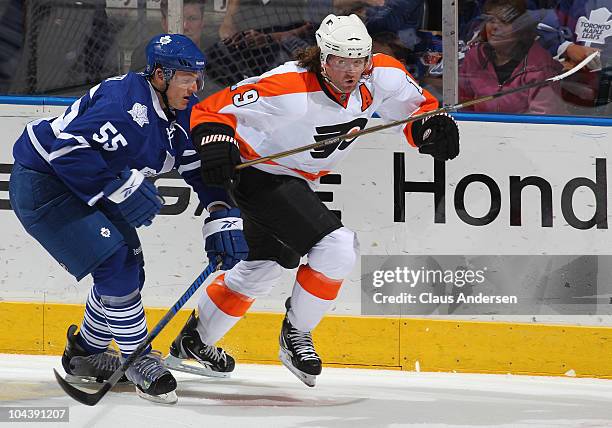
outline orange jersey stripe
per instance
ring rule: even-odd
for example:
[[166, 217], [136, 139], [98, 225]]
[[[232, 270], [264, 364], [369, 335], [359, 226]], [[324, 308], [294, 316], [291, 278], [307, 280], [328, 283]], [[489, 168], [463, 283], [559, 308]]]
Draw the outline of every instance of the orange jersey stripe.
[[334, 280], [327, 277], [321, 273], [314, 270], [308, 265], [301, 265], [297, 273], [297, 281], [302, 288], [311, 294], [323, 300], [334, 300], [337, 296], [343, 280]]
[[237, 120], [234, 114], [220, 114], [217, 112], [232, 102], [230, 92], [230, 88], [226, 88], [201, 101], [192, 108], [190, 119], [190, 127], [192, 130], [198, 125], [202, 123], [213, 122], [222, 123], [232, 127], [235, 131], [237, 124]]
[[210, 298], [221, 311], [228, 315], [236, 317], [242, 317], [248, 310], [254, 301], [255, 300], [232, 290], [227, 287], [224, 281], [225, 274], [221, 274], [207, 287], [206, 292]]
[[270, 97], [297, 93], [322, 91], [315, 74], [310, 72], [287, 72], [289, 73], [275, 74], [260, 79], [256, 82], [242, 85], [233, 90], [227, 88], [216, 93], [197, 104], [193, 108], [191, 113], [190, 126], [191, 129], [202, 123], [211, 122], [225, 123], [236, 130], [236, 118], [233, 114], [219, 113], [226, 106], [231, 105], [242, 99], [245, 92], [255, 89], [260, 97]]

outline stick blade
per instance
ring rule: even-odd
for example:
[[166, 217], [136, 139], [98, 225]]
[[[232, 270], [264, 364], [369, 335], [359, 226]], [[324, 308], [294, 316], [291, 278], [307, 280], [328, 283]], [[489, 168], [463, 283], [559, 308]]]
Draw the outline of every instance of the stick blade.
[[592, 61], [600, 61], [600, 52], [598, 51], [593, 52], [578, 64], [571, 69], [561, 74], [545, 80], [550, 81], [556, 81], [561, 80], [575, 73], [584, 67]]
[[57, 371], [58, 370], [53, 369], [56, 380], [61, 388], [70, 396], [77, 401], [84, 405], [93, 406], [97, 404], [107, 392], [111, 389], [111, 385], [109, 382], [105, 382], [100, 390], [94, 393], [87, 393], [75, 387], [66, 381]]

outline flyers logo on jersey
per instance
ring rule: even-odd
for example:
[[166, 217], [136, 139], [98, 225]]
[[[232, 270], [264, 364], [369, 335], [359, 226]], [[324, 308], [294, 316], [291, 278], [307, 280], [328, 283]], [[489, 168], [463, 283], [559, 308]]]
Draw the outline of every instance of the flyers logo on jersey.
[[370, 91], [364, 83], [360, 84], [359, 89], [361, 97], [361, 109], [362, 113], [364, 111], [372, 105], [373, 101], [373, 97]]
[[[368, 120], [367, 118], [358, 118], [350, 122], [327, 126], [315, 127], [318, 134], [313, 137], [317, 142], [361, 130], [365, 128]], [[336, 143], [313, 150], [310, 153], [313, 158], [320, 159], [329, 157], [336, 149], [343, 150], [347, 148], [355, 139], [355, 138], [341, 140]]]

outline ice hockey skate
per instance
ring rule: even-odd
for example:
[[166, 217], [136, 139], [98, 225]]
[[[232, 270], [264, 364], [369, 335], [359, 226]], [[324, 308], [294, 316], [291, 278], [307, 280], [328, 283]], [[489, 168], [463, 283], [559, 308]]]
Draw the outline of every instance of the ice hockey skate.
[[175, 378], [161, 363], [161, 354], [157, 351], [152, 351], [147, 354], [138, 357], [126, 371], [126, 377], [136, 385], [136, 391], [139, 396], [150, 401], [163, 404], [173, 404], [177, 402], [178, 398], [175, 391], [177, 384]]
[[[314, 387], [316, 383], [316, 376], [320, 374], [322, 370], [321, 360], [314, 348], [311, 333], [298, 330], [291, 324], [287, 316], [285, 315], [279, 340], [280, 346], [279, 357], [284, 366], [288, 368], [294, 375], [309, 387]], [[286, 302], [287, 312], [290, 308], [290, 298]]]
[[[65, 379], [70, 383], [75, 384], [81, 384], [100, 383], [110, 378], [113, 373], [121, 364], [120, 356], [118, 352], [112, 349], [96, 354], [88, 354], [77, 341], [77, 325], [72, 325], [68, 328], [67, 335], [67, 343], [62, 358], [62, 365], [66, 373]], [[125, 376], [118, 383], [127, 383], [129, 382]]]
[[207, 345], [203, 343], [196, 328], [198, 320], [193, 310], [186, 324], [171, 345], [169, 354], [166, 357], [163, 362], [166, 367], [170, 369], [210, 377], [217, 377], [224, 378], [229, 377], [235, 366], [235, 360], [222, 349], [211, 345]]

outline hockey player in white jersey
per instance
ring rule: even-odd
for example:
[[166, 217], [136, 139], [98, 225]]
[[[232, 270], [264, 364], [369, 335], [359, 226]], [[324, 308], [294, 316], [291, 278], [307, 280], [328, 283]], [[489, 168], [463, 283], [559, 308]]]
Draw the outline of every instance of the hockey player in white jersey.
[[[317, 45], [302, 53], [295, 62], [288, 62], [258, 77], [247, 79], [204, 100], [194, 107], [191, 118], [193, 141], [201, 156], [203, 180], [208, 184], [220, 186], [230, 181], [234, 183], [234, 196], [243, 216], [245, 237], [249, 246], [249, 255], [208, 286], [199, 303], [199, 317], [191, 319], [174, 342], [170, 354], [177, 359], [195, 358], [205, 367], [211, 367], [209, 356], [192, 352], [191, 348], [208, 349], [224, 336], [246, 312], [257, 297], [267, 295], [280, 277], [282, 269], [298, 267], [301, 256], [307, 256], [307, 263], [299, 266], [280, 335], [280, 358], [283, 364], [307, 385], [313, 386], [322, 369], [321, 360], [314, 347], [311, 334], [337, 296], [343, 281], [352, 270], [359, 253], [357, 237], [319, 199], [313, 190], [322, 176], [330, 172], [349, 152], [355, 143], [352, 139], [319, 149], [300, 153], [270, 161], [236, 172], [234, 167], [241, 162], [299, 147], [327, 138], [363, 128], [376, 111], [385, 120], [397, 120], [438, 108], [438, 101], [419, 86], [396, 59], [382, 54], [371, 55], [372, 41], [364, 25], [356, 15], [342, 16], [328, 15], [316, 33]], [[397, 131], [412, 146], [441, 160], [453, 159], [459, 152], [459, 130], [450, 115], [436, 115], [422, 122], [409, 123]]]
[[[147, 67], [145, 73], [132, 73], [107, 80], [92, 88], [57, 118], [40, 119], [28, 124], [13, 148], [15, 161], [10, 180], [10, 202], [17, 216], [27, 231], [78, 281], [91, 273], [94, 284], [87, 299], [84, 317], [78, 332], [76, 326], [70, 326], [62, 363], [69, 376], [105, 380], [120, 366], [120, 358], [127, 358], [147, 336], [147, 326], [140, 293], [145, 281], [143, 253], [136, 228], [150, 225], [163, 206], [156, 186], [144, 177], [161, 175], [175, 168], [197, 193], [200, 200], [211, 213], [205, 224], [213, 224], [220, 217], [228, 220], [229, 227], [209, 233], [206, 242], [206, 251], [211, 262], [226, 270], [246, 255], [247, 250], [238, 219], [239, 211], [232, 207], [225, 191], [209, 187], [202, 182], [199, 157], [192, 144], [188, 131], [191, 107], [198, 101], [194, 94], [202, 86], [205, 57], [188, 37], [175, 34], [161, 34], [150, 41], [147, 47]], [[136, 385], [139, 395], [156, 402], [171, 403], [176, 401], [176, 380], [160, 361], [160, 354], [148, 348], [127, 370], [126, 377]], [[107, 349], [113, 338], [119, 347], [120, 355]]]

